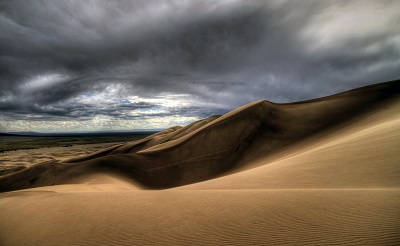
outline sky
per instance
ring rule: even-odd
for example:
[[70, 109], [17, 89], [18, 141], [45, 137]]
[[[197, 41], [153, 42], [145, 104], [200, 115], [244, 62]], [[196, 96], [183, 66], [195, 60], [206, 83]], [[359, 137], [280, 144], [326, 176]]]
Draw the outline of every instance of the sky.
[[0, 0], [0, 132], [32, 131], [41, 132], [73, 132], [152, 129], [161, 129], [176, 125], [185, 125], [209, 116], [222, 114], [253, 101], [264, 99], [278, 103], [294, 102], [328, 95], [370, 84], [400, 79], [400, 1], [362, 0], [358, 1], [282, 0], [271, 1], [231, 0], [163, 0], [139, 1], [85, 0], [58, 1], [48, 0], [26, 1], [19, 0], [7, 1]]

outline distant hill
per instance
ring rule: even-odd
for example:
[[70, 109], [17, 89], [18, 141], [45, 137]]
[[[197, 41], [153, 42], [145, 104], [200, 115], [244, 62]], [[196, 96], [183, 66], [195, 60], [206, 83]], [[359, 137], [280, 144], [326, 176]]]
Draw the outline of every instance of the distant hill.
[[101, 132], [103, 131], [95, 132], [77, 132], [55, 133], [50, 133], [28, 132], [12, 132], [0, 133], [0, 136], [16, 136], [37, 137], [76, 137], [97, 136], [102, 136], [123, 135], [139, 135], [141, 134], [146, 135], [155, 133], [165, 129], [150, 129], [148, 130], [126, 131], [113, 131]]
[[22, 135], [11, 133], [0, 133], [0, 136], [20, 136]]

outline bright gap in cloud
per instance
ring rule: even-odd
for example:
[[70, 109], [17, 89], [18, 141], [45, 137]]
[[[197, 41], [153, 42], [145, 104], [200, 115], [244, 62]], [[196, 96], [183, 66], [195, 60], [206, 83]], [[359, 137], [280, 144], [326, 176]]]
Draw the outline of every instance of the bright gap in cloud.
[[37, 75], [26, 81], [25, 83], [21, 84], [20, 88], [23, 92], [28, 93], [34, 91], [35, 91], [67, 81], [69, 77], [65, 75], [56, 73], [51, 73], [49, 74]]
[[183, 126], [191, 123], [199, 119], [197, 117], [183, 116], [159, 116], [138, 118], [133, 120], [123, 120], [104, 115], [96, 115], [92, 120], [79, 121], [73, 120], [53, 121], [23, 120], [9, 121], [2, 119], [1, 120], [0, 130], [12, 132], [25, 131], [31, 131], [47, 133], [56, 132], [54, 133], [65, 132], [91, 132], [100, 131], [123, 130], [129, 131], [134, 130], [163, 129], [177, 125]]

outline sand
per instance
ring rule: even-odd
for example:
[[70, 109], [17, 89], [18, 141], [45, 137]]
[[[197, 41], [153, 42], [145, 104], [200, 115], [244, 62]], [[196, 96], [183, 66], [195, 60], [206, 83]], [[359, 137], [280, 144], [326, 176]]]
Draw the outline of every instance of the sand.
[[97, 151], [113, 146], [117, 145], [119, 143], [98, 143], [94, 144], [76, 145], [68, 147], [51, 147], [35, 149], [7, 151], [0, 154], [0, 159], [1, 167], [8, 166], [24, 166], [28, 167], [35, 164], [47, 161], [58, 160], [65, 160], [70, 159], [76, 157], [82, 157]]
[[[398, 245], [400, 241], [400, 114], [399, 82], [395, 81], [306, 102], [282, 105], [261, 101], [243, 107], [223, 116], [214, 116], [186, 127], [175, 127], [142, 140], [109, 148], [85, 157], [38, 164], [0, 178], [0, 186], [5, 192], [0, 194], [0, 245], [7, 245], [392, 245]], [[37, 182], [26, 182], [30, 174], [39, 179]], [[136, 172], [125, 174], [129, 163]], [[46, 185], [55, 180], [60, 183]]]

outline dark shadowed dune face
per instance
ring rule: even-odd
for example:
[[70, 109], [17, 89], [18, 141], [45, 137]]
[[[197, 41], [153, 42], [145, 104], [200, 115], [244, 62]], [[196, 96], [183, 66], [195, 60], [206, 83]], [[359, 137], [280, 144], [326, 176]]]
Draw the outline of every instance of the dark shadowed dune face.
[[112, 147], [84, 157], [61, 161], [44, 162], [27, 168], [10, 173], [4, 173], [0, 178], [0, 191], [9, 191], [21, 189], [67, 183], [70, 179], [93, 172], [103, 171], [119, 173], [137, 181], [151, 189], [164, 189], [193, 183], [217, 177], [228, 171], [233, 171], [258, 158], [265, 157], [307, 138], [335, 130], [359, 117], [382, 107], [394, 100], [398, 99], [400, 94], [400, 81], [392, 81], [349, 91], [328, 97], [290, 104], [276, 104], [266, 101], [258, 101], [244, 106], [222, 116], [213, 116], [203, 120], [195, 122], [185, 127], [173, 127], [140, 140]]

